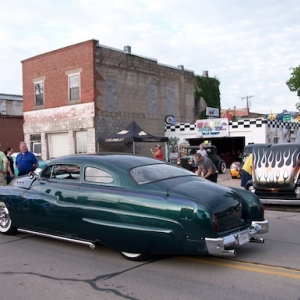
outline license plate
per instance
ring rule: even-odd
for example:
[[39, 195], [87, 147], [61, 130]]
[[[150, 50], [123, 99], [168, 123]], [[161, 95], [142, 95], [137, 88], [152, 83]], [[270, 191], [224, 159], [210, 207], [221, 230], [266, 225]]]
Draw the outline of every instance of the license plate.
[[242, 231], [238, 233], [238, 237], [239, 245], [242, 245], [248, 242], [249, 242], [249, 236], [247, 228], [246, 230]]

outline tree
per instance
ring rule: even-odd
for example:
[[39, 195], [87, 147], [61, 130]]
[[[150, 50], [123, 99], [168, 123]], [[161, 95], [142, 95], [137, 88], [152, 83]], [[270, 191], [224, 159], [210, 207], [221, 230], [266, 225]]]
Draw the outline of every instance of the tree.
[[292, 76], [286, 83], [289, 89], [293, 92], [297, 91], [299, 97], [300, 85], [300, 64], [298, 67], [294, 68], [290, 68], [290, 70], [292, 70], [291, 76]]
[[[291, 77], [286, 83], [291, 92], [296, 92], [297, 90], [297, 94], [300, 98], [300, 64], [298, 67], [294, 68], [290, 68], [291, 71], [292, 69]], [[295, 106], [300, 112], [300, 102], [297, 102]]]
[[232, 117], [232, 121], [237, 121], [237, 118], [234, 114]]

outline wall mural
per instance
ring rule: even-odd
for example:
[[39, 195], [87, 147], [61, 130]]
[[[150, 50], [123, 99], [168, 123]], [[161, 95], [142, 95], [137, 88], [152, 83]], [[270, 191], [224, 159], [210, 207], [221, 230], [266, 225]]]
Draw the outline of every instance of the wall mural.
[[178, 148], [179, 150], [178, 144], [179, 138], [175, 137], [170, 137], [169, 140], [169, 153], [178, 153]]
[[274, 128], [268, 127], [266, 131], [266, 143], [276, 144], [277, 143], [288, 143], [293, 142], [300, 143], [300, 132], [297, 128], [293, 129], [288, 125], [286, 127], [282, 128]]

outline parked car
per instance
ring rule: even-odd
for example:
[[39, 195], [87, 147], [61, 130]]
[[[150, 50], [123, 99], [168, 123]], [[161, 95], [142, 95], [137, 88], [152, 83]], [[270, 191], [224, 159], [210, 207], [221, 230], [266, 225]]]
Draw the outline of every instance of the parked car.
[[14, 179], [9, 186], [0, 187], [0, 232], [4, 234], [12, 234], [17, 231], [45, 236], [87, 245], [93, 248], [97, 242], [117, 250], [126, 258], [132, 260], [141, 260], [157, 254], [178, 255], [235, 255], [235, 249], [227, 248], [253, 241], [263, 242], [263, 239], [254, 236], [268, 231], [268, 222], [264, 217], [263, 206], [255, 194], [236, 188], [228, 188], [203, 179], [189, 171], [162, 161], [147, 157], [129, 154], [102, 154], [98, 155], [70, 155], [51, 160], [38, 176], [32, 174]]
[[231, 176], [233, 179], [236, 178], [241, 178], [241, 170], [243, 165], [247, 158], [252, 152], [252, 148], [254, 144], [250, 144], [245, 146], [242, 153], [240, 153], [239, 157], [240, 161], [233, 161], [231, 164], [229, 169], [230, 169]]
[[266, 144], [260, 143], [258, 144], [249, 144], [245, 146], [242, 153], [241, 153], [239, 157], [242, 160], [240, 161], [235, 161], [231, 163], [230, 167], [230, 171], [232, 179], [237, 178], [241, 178], [241, 172], [243, 165], [247, 158], [253, 151], [253, 146], [269, 147], [272, 144]]
[[[47, 164], [47, 162], [43, 160], [39, 154], [34, 153], [39, 163], [39, 167], [34, 171], [37, 173], [39, 173]], [[14, 172], [15, 176], [18, 176], [18, 172], [19, 172], [15, 164], [16, 158], [19, 153], [20, 152], [15, 152], [17, 153], [13, 153], [11, 157], [13, 158], [14, 164]]]
[[233, 162], [230, 166], [230, 174], [232, 179], [236, 178], [239, 179], [241, 178], [241, 163], [237, 161], [235, 162]]
[[[198, 149], [199, 151], [199, 146], [190, 146], [185, 148], [185, 151], [186, 155], [177, 159], [177, 164], [189, 170], [194, 172], [197, 168], [196, 164], [194, 162], [194, 157], [197, 151]], [[222, 174], [226, 172], [226, 165], [225, 161], [221, 159], [219, 155], [217, 154], [217, 150], [216, 146], [212, 145], [205, 145], [204, 147], [205, 151], [206, 149], [207, 155], [212, 161], [215, 165], [219, 173], [223, 173]]]
[[300, 166], [300, 144], [296, 143], [286, 143], [282, 144], [256, 144], [252, 145], [253, 161], [252, 179], [246, 183], [246, 189], [256, 194], [260, 199], [264, 203], [278, 204], [299, 205], [300, 203], [300, 182], [299, 178]]
[[271, 146], [271, 144], [267, 143], [268, 144], [264, 143], [258, 143], [256, 144], [249, 144], [244, 147], [243, 152], [241, 158], [241, 162], [242, 166], [243, 164], [246, 160], [249, 155], [253, 152], [253, 146], [258, 147], [258, 146], [261, 147], [266, 148]]

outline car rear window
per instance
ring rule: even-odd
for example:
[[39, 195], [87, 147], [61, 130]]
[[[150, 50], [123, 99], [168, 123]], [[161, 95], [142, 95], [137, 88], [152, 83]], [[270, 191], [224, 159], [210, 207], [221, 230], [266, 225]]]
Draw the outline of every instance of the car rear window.
[[195, 174], [185, 169], [166, 164], [157, 164], [153, 165], [150, 165], [142, 166], [131, 169], [130, 173], [134, 180], [139, 184], [145, 184], [176, 177], [183, 176], [196, 176]]

